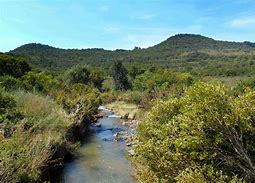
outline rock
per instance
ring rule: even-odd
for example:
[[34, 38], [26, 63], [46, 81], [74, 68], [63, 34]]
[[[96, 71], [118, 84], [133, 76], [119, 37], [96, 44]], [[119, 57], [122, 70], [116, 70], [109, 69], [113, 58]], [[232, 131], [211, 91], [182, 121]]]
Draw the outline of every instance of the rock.
[[129, 116], [129, 113], [126, 113], [122, 118], [122, 119], [127, 120], [128, 120]]
[[105, 138], [103, 138], [102, 141], [109, 141], [109, 139]]
[[97, 127], [101, 127], [103, 125], [99, 122], [94, 125]]
[[127, 152], [132, 156], [136, 155], [135, 154], [135, 151], [132, 149]]
[[125, 146], [131, 146], [131, 143], [129, 142], [125, 144], [127, 145]]
[[99, 105], [98, 110], [106, 110], [105, 106], [100, 106]]
[[113, 137], [118, 137], [119, 132], [118, 134], [118, 132], [114, 134], [113, 133]]
[[105, 114], [101, 112], [97, 114], [96, 113], [95, 118], [99, 119], [105, 117]]

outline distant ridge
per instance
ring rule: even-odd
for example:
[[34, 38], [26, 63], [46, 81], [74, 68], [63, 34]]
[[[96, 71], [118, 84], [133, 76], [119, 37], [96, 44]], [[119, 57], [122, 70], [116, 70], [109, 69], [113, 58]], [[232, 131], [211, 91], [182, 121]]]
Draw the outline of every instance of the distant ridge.
[[121, 60], [124, 62], [139, 62], [144, 64], [149, 63], [180, 61], [189, 61], [191, 56], [193, 60], [196, 53], [200, 58], [202, 54], [205, 60], [213, 60], [215, 55], [217, 58], [224, 57], [226, 61], [229, 57], [233, 58], [248, 54], [252, 56], [255, 52], [255, 43], [247, 42], [240, 42], [220, 41], [200, 35], [190, 34], [177, 34], [154, 46], [144, 49], [137, 48], [132, 50], [127, 50], [119, 49], [114, 51], [106, 50], [101, 48], [83, 49], [63, 49], [37, 43], [32, 43], [23, 45], [9, 52], [10, 54], [23, 56], [28, 58], [32, 65], [43, 68], [56, 69], [70, 67], [79, 64], [106, 65], [109, 64], [114, 60]]

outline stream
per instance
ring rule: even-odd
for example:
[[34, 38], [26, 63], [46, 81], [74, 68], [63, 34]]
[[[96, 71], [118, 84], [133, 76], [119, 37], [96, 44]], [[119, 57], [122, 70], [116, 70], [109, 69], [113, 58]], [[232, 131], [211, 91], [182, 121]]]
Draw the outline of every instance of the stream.
[[97, 125], [93, 125], [89, 128], [91, 132], [82, 144], [82, 145], [78, 150], [78, 157], [72, 161], [66, 164], [64, 168], [61, 182], [68, 183], [131, 183], [136, 182], [132, 176], [132, 170], [130, 164], [125, 156], [126, 152], [126, 146], [124, 140], [115, 140], [116, 133], [121, 133], [121, 131], [127, 130], [127, 127], [123, 126], [120, 121], [120, 117], [115, 115], [110, 111], [100, 106], [100, 112], [104, 113], [107, 117], [102, 118], [97, 120]]

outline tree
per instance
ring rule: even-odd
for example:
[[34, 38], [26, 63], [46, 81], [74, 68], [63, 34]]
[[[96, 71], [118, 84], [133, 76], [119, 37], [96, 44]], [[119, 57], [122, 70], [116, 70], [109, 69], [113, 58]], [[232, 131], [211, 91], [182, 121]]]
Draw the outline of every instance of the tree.
[[141, 67], [134, 65], [130, 68], [129, 73], [129, 74], [133, 80], [134, 78], [135, 80], [136, 76], [143, 74], [145, 71], [146, 70], [141, 68]]
[[86, 66], [77, 66], [72, 68], [68, 71], [67, 72], [66, 76], [68, 84], [74, 84], [78, 83], [87, 84], [90, 82], [90, 72], [87, 68]]
[[102, 77], [102, 72], [101, 72], [97, 70], [92, 70], [89, 76], [92, 84], [94, 85], [94, 87], [98, 88], [100, 90], [102, 88], [102, 84], [104, 80], [103, 75]]
[[44, 93], [48, 94], [52, 91], [56, 89], [59, 85], [58, 81], [53, 78], [52, 75], [49, 75], [42, 72], [41, 73], [29, 72], [21, 78], [22, 80], [22, 84], [24, 89], [30, 91], [36, 90]]
[[115, 89], [120, 90], [127, 90], [131, 88], [131, 84], [128, 79], [128, 74], [127, 70], [122, 64], [120, 61], [115, 61], [112, 68], [112, 74], [114, 81], [115, 85]]
[[1, 76], [7, 75], [15, 77], [20, 77], [24, 75], [27, 72], [31, 70], [31, 68], [28, 63], [24, 60], [20, 58], [11, 56], [6, 54], [0, 54], [0, 76]]

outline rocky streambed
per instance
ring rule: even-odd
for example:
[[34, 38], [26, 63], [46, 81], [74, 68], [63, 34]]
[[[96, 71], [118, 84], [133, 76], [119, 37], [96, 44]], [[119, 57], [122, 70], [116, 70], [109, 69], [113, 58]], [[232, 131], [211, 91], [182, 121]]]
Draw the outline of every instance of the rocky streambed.
[[129, 162], [126, 158], [127, 152], [131, 155], [136, 154], [132, 148], [132, 138], [134, 138], [135, 131], [136, 127], [136, 121], [128, 120], [122, 120], [120, 116], [107, 109], [103, 107], [99, 107], [99, 111], [101, 115], [98, 116], [99, 118], [96, 123], [92, 124], [90, 128], [90, 132], [83, 142], [77, 153], [77, 158], [70, 162], [64, 167], [60, 182], [75, 183], [91, 183], [99, 182], [102, 183], [129, 183], [136, 182], [132, 175], [132, 169]]

